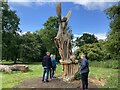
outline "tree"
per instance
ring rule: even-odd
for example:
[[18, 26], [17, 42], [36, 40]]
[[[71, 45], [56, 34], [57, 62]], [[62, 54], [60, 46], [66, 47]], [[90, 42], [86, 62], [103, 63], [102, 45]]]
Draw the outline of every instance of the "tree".
[[54, 39], [57, 33], [57, 30], [46, 30], [48, 29], [44, 30], [46, 29], [42, 29], [36, 32], [41, 38], [43, 42], [46, 47], [47, 51], [49, 51], [51, 53], [56, 54], [56, 49], [57, 51], [55, 44], [54, 43]]
[[43, 42], [46, 47], [47, 51], [49, 51], [49, 52], [54, 54], [58, 53], [58, 51], [54, 43], [54, 38], [56, 37], [59, 26], [58, 21], [58, 17], [54, 16], [55, 17], [50, 16], [52, 17], [49, 17], [47, 21], [43, 24], [44, 26], [44, 28], [37, 31], [35, 32], [39, 35], [40, 35], [41, 38]]
[[97, 43], [98, 41], [94, 34], [92, 35], [87, 33], [83, 33], [83, 34], [79, 39], [78, 36], [76, 40], [75, 41], [75, 45], [77, 46], [81, 46], [85, 44], [88, 44]]
[[14, 11], [10, 10], [9, 6], [8, 6], [7, 2], [2, 2], [2, 7], [0, 7], [2, 10], [2, 15], [3, 13], [2, 20], [2, 42], [3, 40], [2, 45], [2, 52], [3, 56], [1, 57], [4, 59], [8, 59], [6, 60], [10, 59], [14, 60], [14, 63], [16, 63], [16, 61], [19, 55], [19, 52], [17, 52], [19, 49], [19, 34], [16, 32], [21, 32], [21, 31], [19, 27], [19, 23], [20, 19], [18, 17], [16, 13], [16, 11]]
[[[58, 17], [54, 16], [50, 16], [52, 17], [49, 17], [47, 21], [43, 24], [44, 26], [45, 27], [35, 32], [39, 35], [40, 35], [41, 38], [43, 42], [46, 47], [47, 51], [48, 51], [53, 54], [56, 54], [57, 56], [57, 60], [59, 56], [60, 56], [58, 51], [56, 47], [54, 42], [54, 38], [56, 37], [58, 31], [59, 25], [59, 21]], [[70, 26], [68, 26], [67, 29], [67, 31], [71, 33], [71, 38], [73, 39], [72, 31]]]
[[75, 51], [75, 55], [78, 60], [80, 59], [80, 54], [84, 53], [89, 60], [92, 61], [96, 60], [99, 61], [104, 59], [104, 57], [105, 53], [103, 52], [104, 48], [100, 48], [103, 47], [98, 43], [94, 43], [92, 44], [86, 44], [80, 47]]
[[46, 53], [46, 48], [40, 37], [40, 36], [35, 33], [33, 33], [27, 32], [26, 34], [22, 36], [22, 44], [20, 46], [20, 55], [21, 57], [19, 58], [23, 59], [24, 63], [25, 61], [30, 62], [34, 62], [39, 61], [40, 62], [43, 58], [43, 57]]
[[110, 29], [111, 29], [108, 34], [107, 39], [106, 47], [108, 52], [110, 53], [113, 58], [119, 58], [120, 56], [120, 2], [119, 2], [115, 5], [114, 5], [111, 7], [105, 10], [105, 14], [106, 13], [108, 18], [110, 21]]
[[47, 21], [43, 24], [45, 29], [50, 30], [58, 30], [59, 26], [58, 22], [59, 24], [59, 20], [58, 17], [54, 16], [50, 16]]

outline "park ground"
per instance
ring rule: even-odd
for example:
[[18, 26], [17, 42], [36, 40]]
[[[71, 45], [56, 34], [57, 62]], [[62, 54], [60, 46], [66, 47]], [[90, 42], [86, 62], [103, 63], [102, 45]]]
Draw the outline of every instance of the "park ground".
[[[67, 83], [62, 81], [61, 79], [61, 75], [62, 67], [60, 64], [58, 64], [56, 72], [56, 74], [55, 74], [57, 78], [56, 78], [52, 80], [48, 83], [43, 83], [41, 82], [41, 78], [43, 70], [41, 63], [36, 63], [32, 64], [28, 64], [29, 68], [29, 71], [25, 73], [18, 71], [14, 71], [10, 74], [4, 72], [0, 72], [1, 76], [0, 74], [0, 78], [2, 81], [2, 86], [0, 87], [5, 88], [11, 88], [15, 87], [20, 88], [20, 87], [23, 88], [34, 88], [32, 87], [39, 88], [67, 88], [65, 87], [70, 88], [77, 88], [81, 87], [81, 82], [80, 80], [76, 80], [70, 83], [70, 82]], [[118, 88], [118, 69], [105, 68], [99, 67], [90, 67], [89, 80], [89, 88]], [[10, 64], [10, 62], [5, 62], [5, 64]]]

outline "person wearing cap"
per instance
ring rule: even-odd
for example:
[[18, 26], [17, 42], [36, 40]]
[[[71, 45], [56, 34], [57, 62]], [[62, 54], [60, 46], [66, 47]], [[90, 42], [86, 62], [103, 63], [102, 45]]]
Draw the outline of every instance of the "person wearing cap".
[[82, 62], [81, 60], [80, 70], [82, 82], [82, 86], [83, 90], [87, 90], [88, 88], [88, 80], [89, 68], [89, 64], [87, 58], [86, 60], [84, 53], [83, 55], [82, 53], [81, 58]]

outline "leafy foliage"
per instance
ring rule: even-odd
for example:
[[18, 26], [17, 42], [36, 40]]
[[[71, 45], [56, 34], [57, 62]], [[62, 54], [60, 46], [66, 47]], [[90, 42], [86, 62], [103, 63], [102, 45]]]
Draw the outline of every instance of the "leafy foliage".
[[43, 42], [46, 47], [47, 51], [48, 51], [54, 54], [58, 51], [55, 50], [57, 50], [55, 44], [54, 43], [54, 39], [57, 34], [57, 30], [48, 30], [42, 29], [36, 32], [41, 38]]
[[116, 59], [120, 57], [120, 2], [117, 2], [119, 3], [105, 10], [105, 12], [107, 15], [110, 21], [110, 27], [111, 31], [108, 33], [107, 40], [108, 38], [107, 42], [106, 47], [108, 51], [111, 55], [112, 57]]
[[10, 10], [10, 9], [7, 3], [6, 2], [2, 2], [2, 7], [0, 7], [2, 10], [2, 15], [3, 13], [2, 20], [2, 42], [3, 40], [2, 45], [2, 49], [3, 59], [8, 59], [6, 60], [10, 59], [14, 60], [14, 63], [16, 63], [16, 61], [19, 56], [19, 51], [18, 53], [19, 49], [19, 44], [20, 46], [19, 37], [20, 37], [18, 33], [16, 32], [21, 32], [20, 28], [19, 27], [19, 23], [20, 19], [18, 17], [16, 13], [16, 11], [14, 11]]
[[97, 43], [98, 41], [94, 34], [92, 35], [87, 33], [83, 33], [83, 35], [79, 38], [77, 38], [75, 42], [76, 46], [81, 46], [87, 44]]
[[93, 44], [86, 44], [80, 47], [78, 47], [80, 48], [76, 50], [75, 54], [77, 59], [80, 60], [80, 54], [83, 53], [85, 54], [87, 58], [91, 61], [97, 60], [98, 61], [103, 60], [104, 53], [103, 52], [101, 47], [99, 43], [95, 43]]
[[58, 17], [54, 16], [55, 17], [52, 16], [50, 17], [49, 17], [47, 21], [43, 24], [45, 29], [50, 30], [58, 30], [59, 26], [58, 21], [59, 23], [59, 21]]
[[7, 3], [3, 2], [2, 3], [2, 7], [0, 7], [2, 10], [3, 17], [2, 18], [2, 37], [3, 35], [2, 39], [3, 43], [2, 41], [2, 58], [6, 60], [13, 60], [15, 64], [17, 60], [23, 60], [24, 62], [26, 61], [30, 62], [30, 61], [34, 62], [32, 61], [41, 61], [43, 56], [45, 55], [46, 49], [46, 48], [42, 41], [40, 36], [35, 33], [29, 33], [29, 32], [24, 35], [21, 35], [19, 34], [21, 31], [19, 27], [19, 23], [20, 19], [18, 17], [16, 13], [16, 11], [14, 11], [10, 10], [10, 9]]
[[24, 60], [22, 61], [33, 62], [33, 61], [36, 62], [41, 61], [46, 52], [46, 48], [43, 43], [40, 37], [40, 36], [35, 33], [33, 33], [27, 32], [26, 34], [22, 36], [22, 42], [20, 51], [21, 55], [21, 57], [20, 58]]
[[[48, 51], [53, 54], [56, 54], [58, 60], [58, 57], [60, 57], [59, 53], [55, 45], [54, 40], [54, 39], [57, 35], [58, 30], [59, 26], [59, 21], [58, 17], [54, 16], [55, 17], [52, 16], [50, 17], [49, 17], [47, 21], [43, 24], [44, 26], [45, 27], [35, 32], [41, 37], [41, 38], [43, 42], [46, 47], [47, 51]], [[72, 31], [69, 25], [67, 28], [67, 30], [71, 35], [71, 39], [73, 39]]]

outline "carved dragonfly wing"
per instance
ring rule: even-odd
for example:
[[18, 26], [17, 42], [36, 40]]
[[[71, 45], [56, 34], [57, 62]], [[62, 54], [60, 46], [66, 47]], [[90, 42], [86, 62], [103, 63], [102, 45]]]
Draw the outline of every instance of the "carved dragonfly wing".
[[57, 1], [56, 8], [57, 15], [61, 22], [61, 4], [62, 3], [58, 2]]
[[69, 10], [66, 16], [67, 20], [66, 22], [68, 22], [70, 18], [72, 12], [73, 11]]

